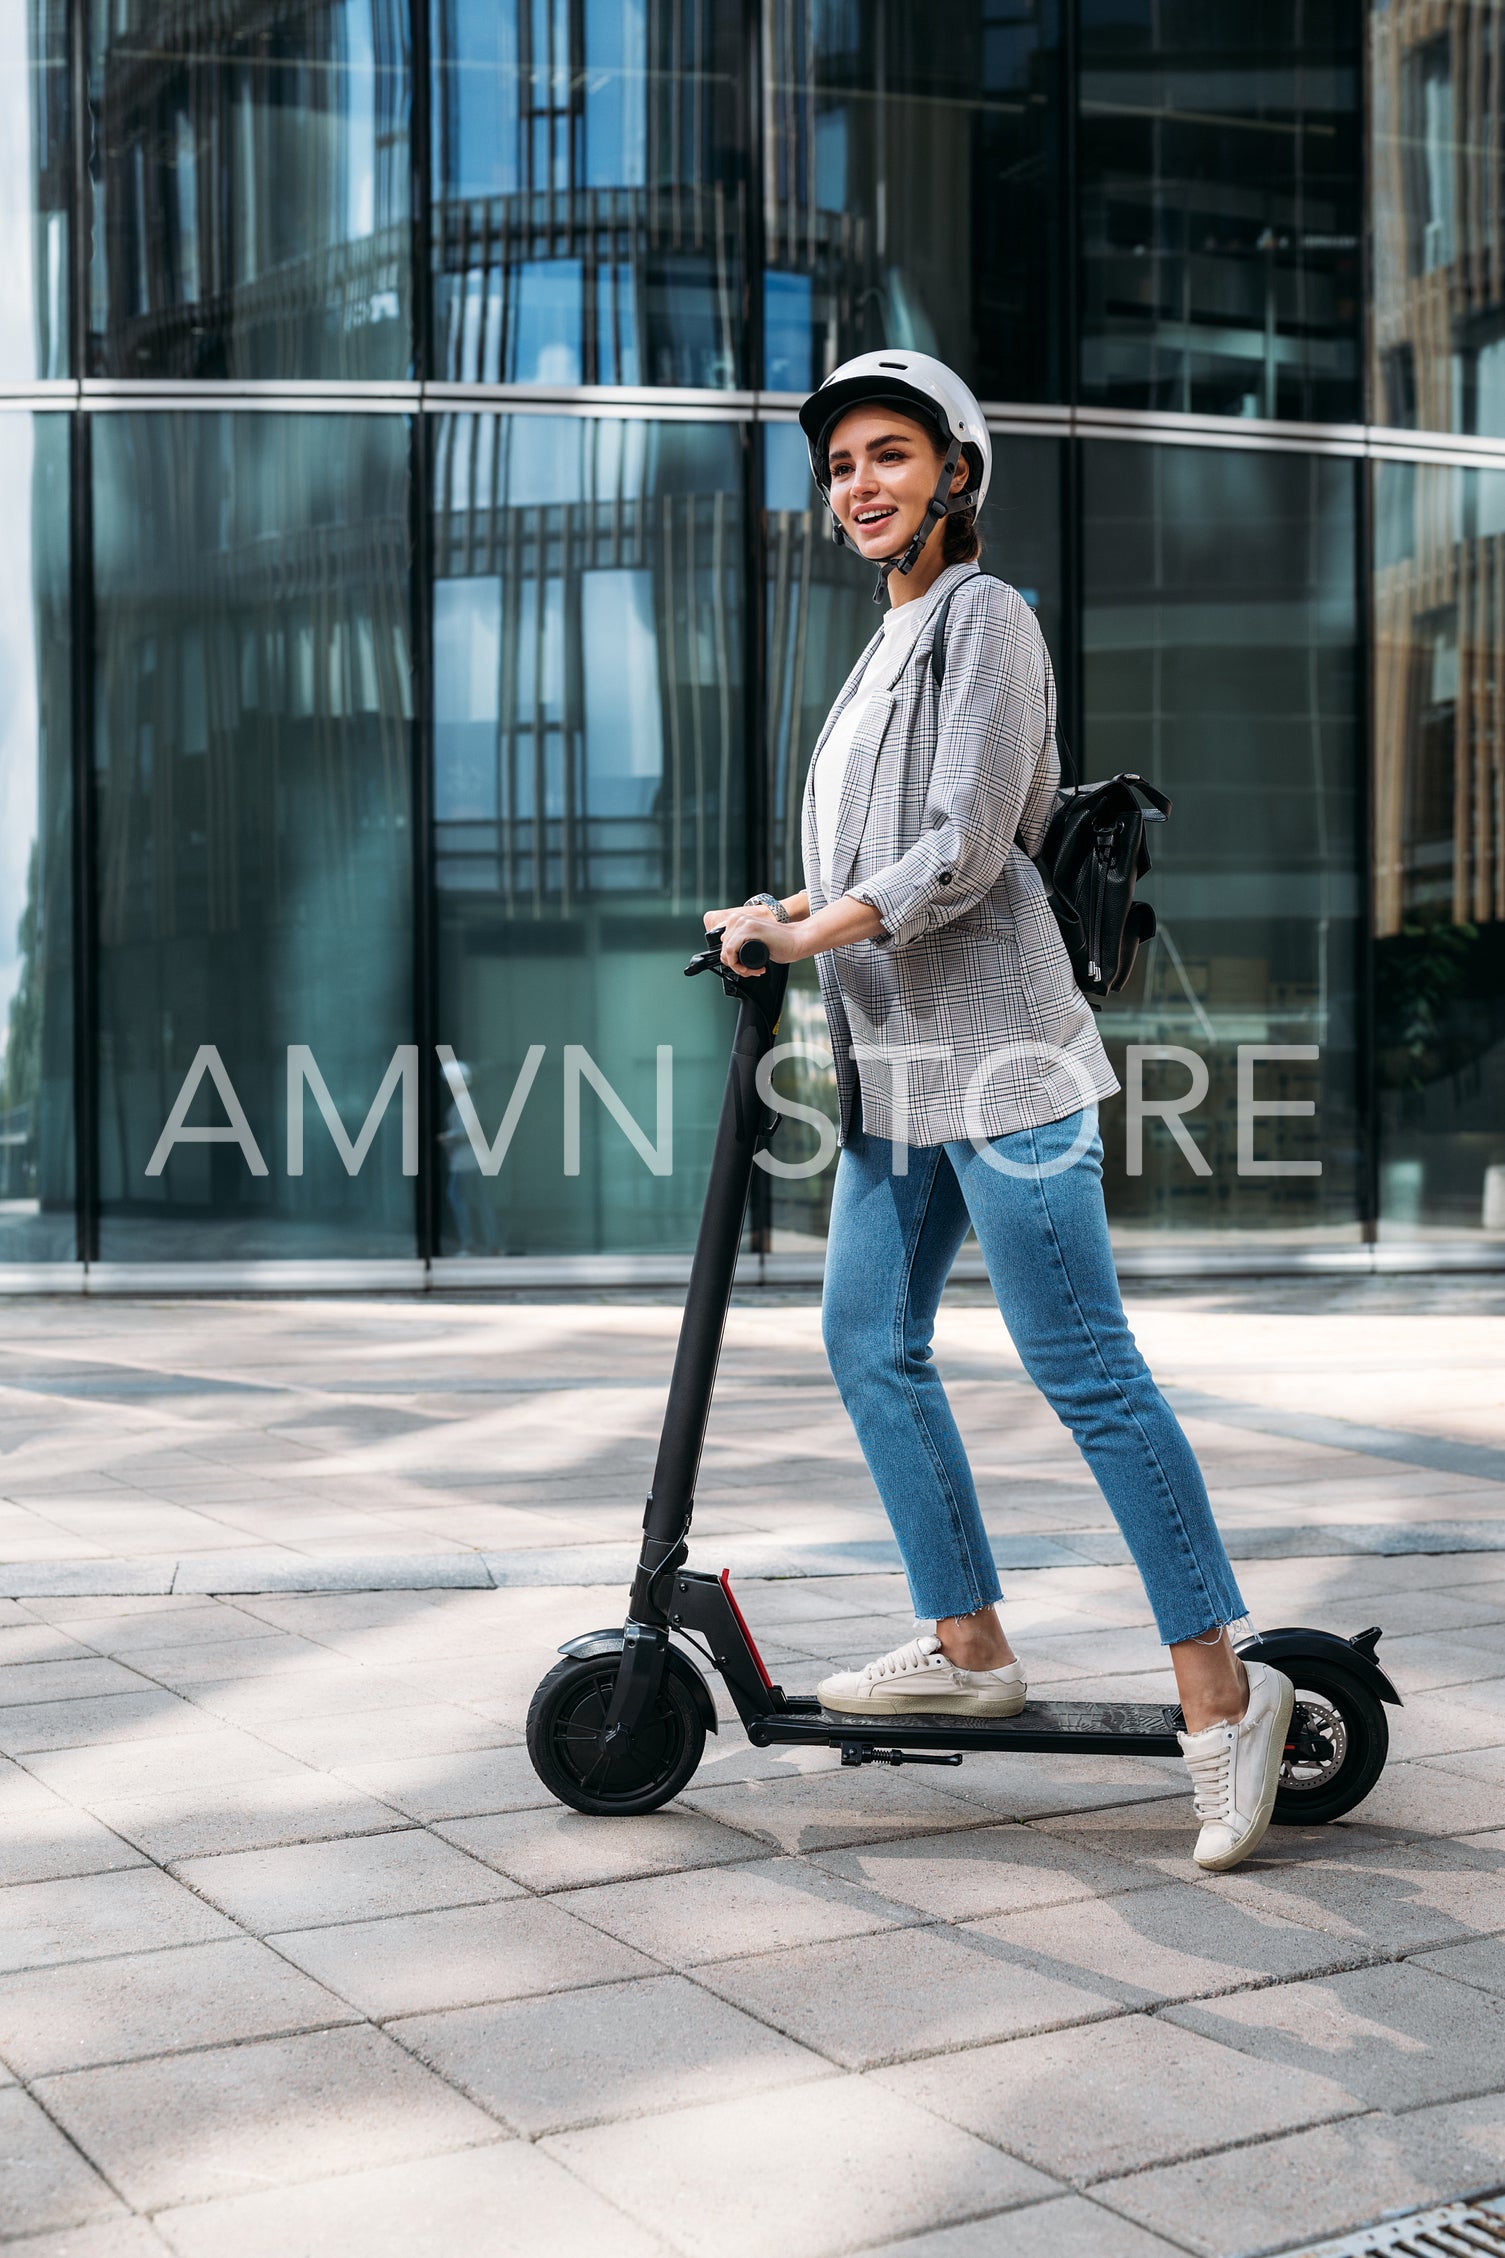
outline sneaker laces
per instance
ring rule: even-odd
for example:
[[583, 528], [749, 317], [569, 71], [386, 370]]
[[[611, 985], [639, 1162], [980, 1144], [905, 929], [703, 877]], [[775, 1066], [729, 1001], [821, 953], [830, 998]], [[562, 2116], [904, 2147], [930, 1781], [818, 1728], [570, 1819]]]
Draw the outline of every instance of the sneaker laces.
[[871, 1662], [861, 1673], [862, 1677], [870, 1681], [906, 1674], [929, 1667], [940, 1652], [938, 1640], [932, 1634], [919, 1637]]
[[[1227, 1822], [1231, 1812], [1234, 1729], [1224, 1727], [1214, 1729], [1218, 1735], [1215, 1743], [1196, 1749], [1184, 1747], [1185, 1760], [1193, 1780], [1195, 1815], [1204, 1822]], [[1206, 1735], [1197, 1735], [1197, 1740], [1207, 1739]]]

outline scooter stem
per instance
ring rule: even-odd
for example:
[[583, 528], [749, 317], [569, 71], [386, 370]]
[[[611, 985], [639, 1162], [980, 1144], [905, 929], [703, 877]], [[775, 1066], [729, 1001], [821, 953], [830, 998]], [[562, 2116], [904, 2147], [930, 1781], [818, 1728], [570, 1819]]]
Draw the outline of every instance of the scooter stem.
[[754, 1158], [776, 1121], [755, 1087], [758, 1065], [776, 1040], [788, 974], [787, 966], [771, 962], [760, 976], [743, 980], [723, 972], [723, 985], [738, 998], [739, 1009], [706, 1195], [699, 1228], [652, 1483], [644, 1514], [642, 1549], [630, 1600], [630, 1620], [660, 1626], [667, 1621], [660, 1593], [664, 1569], [682, 1558], [751, 1184]]

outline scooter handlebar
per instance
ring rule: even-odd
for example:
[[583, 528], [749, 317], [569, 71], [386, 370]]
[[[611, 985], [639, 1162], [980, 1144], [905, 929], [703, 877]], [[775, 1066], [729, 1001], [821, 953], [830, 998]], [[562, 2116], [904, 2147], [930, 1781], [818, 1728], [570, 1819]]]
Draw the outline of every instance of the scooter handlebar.
[[[705, 935], [706, 947], [694, 955], [685, 969], [688, 977], [705, 970], [725, 971], [736, 977], [731, 967], [723, 967], [720, 950], [724, 929], [714, 929]], [[756, 939], [749, 939], [743, 943], [739, 951], [741, 970], [755, 973], [765, 971], [770, 961], [770, 953], [766, 944]]]

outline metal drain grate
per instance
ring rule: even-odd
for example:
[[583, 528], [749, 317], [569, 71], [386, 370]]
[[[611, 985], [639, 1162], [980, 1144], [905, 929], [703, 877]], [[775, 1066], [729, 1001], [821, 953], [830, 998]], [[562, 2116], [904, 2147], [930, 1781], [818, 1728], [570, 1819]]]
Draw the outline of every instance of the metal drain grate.
[[1300, 2246], [1286, 2254], [1286, 2258], [1475, 2258], [1483, 2252], [1494, 2258], [1505, 2258], [1505, 2194], [1487, 2199], [1456, 2202], [1389, 2221], [1334, 2240]]

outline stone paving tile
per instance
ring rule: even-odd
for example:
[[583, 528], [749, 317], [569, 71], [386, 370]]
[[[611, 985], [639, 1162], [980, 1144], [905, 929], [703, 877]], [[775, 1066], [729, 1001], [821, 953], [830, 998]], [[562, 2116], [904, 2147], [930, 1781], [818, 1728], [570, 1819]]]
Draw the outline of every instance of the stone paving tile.
[[0, 1889], [0, 1973], [234, 1936], [233, 1925], [174, 1879], [150, 1866], [127, 1870]]
[[54, 1801], [50, 1808], [38, 1808], [28, 1812], [6, 1811], [0, 1821], [0, 1885], [51, 1880], [141, 1865], [141, 1853], [103, 1823], [74, 1807]]
[[277, 1950], [369, 2016], [380, 2019], [570, 1990], [656, 1973], [653, 1961], [575, 1916], [580, 1893], [571, 1893], [564, 1905], [526, 1897], [278, 1935]]
[[1432, 1761], [1421, 1763], [1389, 1763], [1372, 1792], [1356, 1810], [1355, 1819], [1368, 1828], [1391, 1830], [1414, 1839], [1485, 1832], [1505, 1828], [1505, 1773], [1498, 1781], [1480, 1780]]
[[[513, 2141], [446, 2156], [162, 2212], [154, 2222], [164, 2242], [184, 2258], [327, 2258], [330, 2252], [359, 2252], [362, 2258], [412, 2258], [416, 2251], [433, 2251], [447, 2258], [535, 2258], [542, 2247], [554, 2258], [662, 2258], [668, 2247], [535, 2148]], [[1126, 2248], [1122, 2258], [1141, 2258]], [[1120, 2258], [1111, 2248], [1102, 2258]]]
[[1171, 1884], [1105, 1899], [1085, 1900], [1065, 1907], [1009, 1914], [969, 1925], [965, 1933], [975, 1949], [995, 1952], [1002, 1976], [1011, 1966], [1092, 1987], [1101, 1995], [1134, 2007], [1213, 1994], [1247, 1984], [1291, 1980], [1367, 1957], [1364, 1948], [1282, 1917], [1263, 1906], [1231, 1901], [1204, 1887]]
[[252, 1631], [261, 1635], [227, 1637], [181, 1645], [164, 1645], [130, 1650], [132, 1669], [156, 1682], [197, 1700], [198, 1689], [215, 1680], [240, 1682], [260, 1677], [293, 1678], [315, 1677], [331, 1668], [328, 1652], [308, 1641], [284, 1636], [263, 1625], [251, 1625]]
[[148, 1691], [141, 1675], [115, 1661], [85, 1652], [66, 1659], [6, 1660], [0, 1671], [0, 1714], [15, 1707]]
[[679, 1799], [683, 1805], [764, 1839], [788, 1854], [811, 1852], [862, 1842], [978, 1825], [979, 1813], [974, 1806], [898, 1771], [878, 1774], [878, 1767], [846, 1769], [831, 1761], [825, 1770], [790, 1779], [758, 1778], [728, 1785], [703, 1787], [696, 1783]]
[[[1187, 1801], [1179, 1800], [1066, 1815], [1031, 1824], [1030, 1831], [1083, 1846], [1169, 1880], [1222, 1889], [1228, 1877], [1205, 1876], [1192, 1860], [1196, 1823]], [[1352, 1818], [1315, 1828], [1272, 1827], [1259, 1850], [1239, 1871], [1247, 1877], [1314, 1861], [1345, 1865], [1364, 1852], [1396, 1851], [1412, 1839], [1408, 1832], [1367, 1826], [1362, 1805]]]
[[1075, 2030], [1048, 2033], [972, 2049], [960, 2063], [953, 2055], [906, 2063], [878, 2073], [883, 2085], [1064, 2181], [1082, 2184], [1361, 2110], [1339, 2079], [1293, 2063], [1272, 2067], [1158, 2017], [1133, 2015]]
[[1449, 2201], [1486, 2183], [1487, 2174], [1471, 2166], [1470, 2127], [1434, 2111], [1399, 2117], [1377, 2113], [1295, 2132], [1272, 2140], [1102, 2183], [1095, 2190], [1096, 2200], [1203, 2258], [1244, 2258], [1248, 2252], [1284, 2250], [1301, 2241], [1335, 2237], [1386, 2216]]
[[217, 1789], [202, 1786], [170, 1796], [95, 1806], [96, 1816], [122, 1838], [162, 1864], [222, 1853], [254, 1850], [336, 1837], [390, 1831], [396, 1815], [391, 1805], [373, 1800], [348, 1783], [306, 1770], [291, 1770]]
[[382, 1834], [354, 1836], [184, 1861], [176, 1871], [190, 1887], [256, 1934], [342, 1923], [494, 1899], [514, 1893], [516, 1887], [497, 1872], [423, 1830], [410, 1827]]
[[413, 1709], [416, 1700], [410, 1688], [385, 1673], [326, 1658], [292, 1672], [279, 1671], [195, 1682], [189, 1689], [193, 1703], [211, 1717], [254, 1732], [287, 1721], [339, 1719], [355, 1713], [375, 1718], [388, 1711]]
[[516, 1739], [516, 1735], [474, 1713], [448, 1704], [432, 1703], [384, 1710], [370, 1716], [357, 1712], [299, 1722], [290, 1719], [258, 1725], [258, 1735], [272, 1746], [322, 1769], [343, 1771], [355, 1765], [488, 1747]]
[[0, 1977], [0, 2055], [25, 2079], [133, 2058], [353, 2021], [350, 2008], [266, 1947], [250, 1939], [236, 1938]]
[[1113, 1997], [1087, 1974], [1048, 1973], [996, 1954], [975, 1932], [925, 1927], [896, 1930], [712, 1963], [697, 1969], [698, 1981], [850, 2070], [868, 2068], [911, 2056], [1087, 2021], [1113, 2011]]
[[450, 1755], [348, 1767], [343, 1776], [366, 1793], [421, 1822], [489, 1815], [517, 1810], [555, 1807], [555, 1800], [539, 1780], [523, 1745], [454, 1753]]
[[1491, 1784], [1505, 1796], [1505, 1745], [1434, 1756], [1426, 1760], [1429, 1768]]
[[1492, 1936], [1416, 1955], [1412, 1964], [1462, 1983], [1505, 1998], [1505, 1936]]
[[232, 1603], [195, 1597], [189, 1601], [171, 1600], [122, 1617], [90, 1618], [75, 1624], [75, 1635], [103, 1654], [119, 1657], [141, 1657], [143, 1667], [155, 1670], [163, 1656], [185, 1654], [197, 1646], [210, 1650], [268, 1643], [274, 1648], [293, 1643], [279, 1640], [273, 1630]]
[[133, 2207], [144, 2210], [456, 2149], [495, 2138], [495, 2124], [378, 2031], [356, 2027], [267, 2040], [50, 2077], [37, 2085], [46, 2107]]
[[548, 1809], [441, 1823], [433, 1831], [531, 1890], [569, 1889], [693, 1867], [737, 1862], [754, 1855], [759, 1845], [747, 1834], [686, 1809], [670, 1808], [643, 1817], [593, 1817], [553, 1805]]
[[516, 2131], [529, 2135], [683, 2108], [715, 2089], [750, 2097], [769, 2088], [801, 2085], [832, 2076], [829, 2062], [677, 1974], [660, 1975], [536, 1998], [401, 2019], [390, 2027], [403, 2045]]
[[1320, 2074], [1349, 2096], [1354, 2109], [1381, 2108], [1398, 2111], [1475, 2094], [1505, 2081], [1505, 2003], [1482, 1991], [1464, 1991], [1421, 1967], [1393, 1964], [1167, 2010], [1167, 2019], [1266, 2062]]
[[0, 2232], [8, 2236], [31, 2236], [104, 2218], [124, 2219], [124, 2207], [105, 2182], [56, 2127], [35, 2101], [17, 2086], [0, 2090]]
[[0, 1757], [0, 1826], [19, 1816], [49, 1812], [56, 1813], [67, 1807], [62, 1799], [25, 1767], [11, 1759]]
[[247, 1734], [226, 1730], [206, 1730], [161, 1741], [123, 1742], [28, 1755], [25, 1769], [57, 1794], [89, 1809], [121, 1800], [139, 1800], [168, 1795], [175, 1797], [226, 1788], [246, 1781], [305, 1772], [296, 1758]]
[[1220, 1877], [1217, 1893], [1231, 1904], [1243, 1904], [1303, 1922], [1340, 1940], [1394, 1953], [1413, 1953], [1505, 1929], [1505, 1835], [1483, 1835], [1358, 1854], [1341, 1863], [1318, 1857], [1283, 1866], [1270, 1863]]
[[928, 1916], [956, 1921], [1154, 1886], [1157, 1877], [1064, 1838], [1013, 1824], [938, 1837], [877, 1844], [815, 1854], [816, 1865]]
[[[0, 1669], [23, 1663], [90, 1658], [91, 1647], [57, 1629], [25, 1617], [16, 1602], [3, 1600], [0, 1604]], [[15, 1609], [15, 1616], [5, 1613], [6, 1609]]]
[[1065, 2194], [1012, 2212], [863, 2249], [863, 2258], [1182, 2258], [1176, 2246], [1105, 2210], [1086, 2197]]
[[109, 2221], [26, 2238], [16, 2246], [16, 2258], [162, 2258], [164, 2243], [145, 2221], [123, 2215]]
[[625, 2122], [552, 2137], [545, 2149], [629, 2214], [661, 2231], [686, 2258], [832, 2258], [851, 2249], [999, 2211], [1053, 2193], [1052, 2181], [863, 2078], [831, 2078], [799, 2108], [788, 2094], [737, 2097], [686, 2110], [672, 2120], [672, 2136], [645, 2142], [641, 2125]]
[[1402, 1760], [1423, 1759], [1472, 1749], [1505, 1746], [1505, 1717], [1465, 1703], [1461, 1696], [1467, 1689], [1451, 1688], [1444, 1694], [1428, 1693], [1412, 1697], [1400, 1711], [1389, 1710], [1392, 1757]]
[[[1116, 1757], [1017, 1755], [1004, 1752], [967, 1759], [962, 1766], [946, 1774], [946, 1793], [998, 1819], [1031, 1820], [1069, 1816], [1073, 1813], [1168, 1801], [1183, 1815], [1183, 1833], [1194, 1828], [1187, 1777], [1180, 1761]], [[1109, 1693], [1095, 1684], [1073, 1690], [1073, 1698], [1106, 1699]]]
[[913, 1911], [833, 1876], [809, 1861], [770, 1857], [746, 1865], [714, 1867], [570, 1892], [567, 1905], [574, 1915], [676, 1967], [689, 1968], [732, 1955], [819, 1943], [914, 1922]]
[[122, 1692], [99, 1697], [42, 1702], [0, 1710], [0, 1753], [16, 1756], [37, 1752], [162, 1737], [202, 1730], [202, 1714], [170, 1692], [153, 1688], [134, 1693]]

